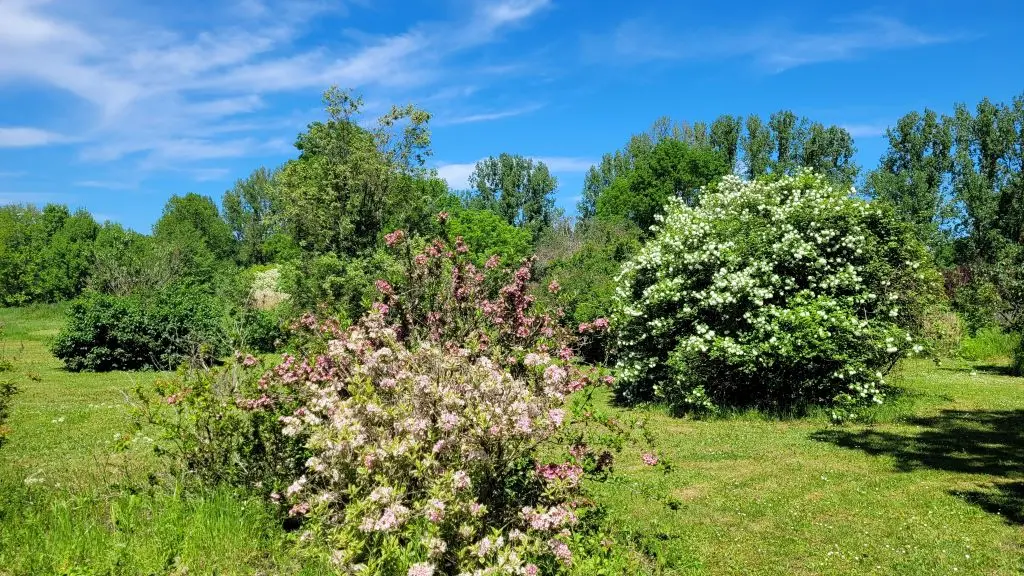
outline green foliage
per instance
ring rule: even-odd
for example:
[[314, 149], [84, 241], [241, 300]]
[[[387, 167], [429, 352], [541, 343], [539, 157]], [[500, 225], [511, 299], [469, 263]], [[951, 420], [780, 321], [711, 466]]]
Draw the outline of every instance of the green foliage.
[[1021, 342], [1018, 334], [1006, 332], [997, 327], [988, 327], [980, 330], [974, 335], [964, 339], [958, 352], [959, 357], [969, 361], [1003, 361], [1013, 358]]
[[[565, 312], [565, 321], [572, 328], [612, 314], [617, 276], [623, 263], [634, 255], [640, 248], [640, 232], [632, 222], [596, 219], [565, 230], [551, 230], [542, 239], [537, 249], [543, 271], [540, 278], [539, 296]], [[607, 356], [607, 338], [603, 335], [582, 344], [580, 354], [589, 361], [604, 361]], [[553, 280], [559, 288], [553, 292], [547, 288]]]
[[505, 263], [516, 263], [529, 256], [531, 251], [532, 235], [529, 229], [514, 226], [509, 224], [497, 214], [489, 210], [466, 208], [456, 208], [451, 212], [447, 225], [447, 233], [452, 238], [461, 237], [470, 248], [473, 259], [477, 265], [481, 265], [490, 257], [496, 255]]
[[535, 239], [551, 222], [555, 214], [553, 193], [557, 187], [557, 179], [551, 175], [545, 164], [522, 156], [503, 153], [497, 157], [490, 157], [478, 162], [468, 181], [475, 190], [467, 202], [470, 207], [493, 211], [504, 219], [508, 224], [527, 229]]
[[233, 260], [235, 246], [231, 228], [220, 216], [217, 206], [210, 198], [191, 193], [184, 196], [172, 196], [165, 206], [162, 217], [154, 224], [153, 233], [155, 244], [154, 258], [161, 263], [167, 277], [172, 280], [201, 285], [212, 281], [220, 265]]
[[423, 163], [430, 152], [427, 126], [429, 114], [413, 107], [396, 108], [379, 119], [374, 127], [368, 129], [360, 126], [358, 116], [363, 102], [347, 93], [332, 88], [325, 93], [324, 100], [329, 117], [327, 122], [314, 122], [297, 139], [298, 158], [287, 162], [276, 180], [279, 186], [281, 217], [287, 232], [304, 253], [312, 255], [334, 253], [341, 257], [358, 256], [373, 250], [389, 227], [402, 228], [412, 233], [420, 233], [419, 226], [429, 225], [429, 217], [438, 211], [430, 205], [443, 189], [443, 183], [422, 179], [426, 174]]
[[912, 112], [900, 118], [896, 126], [887, 130], [889, 148], [881, 160], [880, 166], [867, 176], [867, 192], [871, 197], [889, 202], [897, 208], [897, 214], [915, 226], [918, 238], [928, 246], [938, 258], [949, 261], [948, 248], [954, 211], [952, 195], [948, 187], [948, 174], [951, 168], [952, 133], [948, 124], [943, 123], [934, 111], [926, 109], [923, 114]]
[[280, 249], [275, 244], [281, 236], [280, 225], [278, 215], [280, 211], [276, 180], [277, 172], [261, 167], [251, 173], [247, 178], [238, 180], [232, 189], [226, 192], [223, 197], [224, 219], [230, 227], [237, 245], [237, 260], [243, 265], [264, 264], [270, 261]]
[[907, 227], [882, 207], [850, 198], [846, 190], [832, 187], [821, 175], [806, 174], [750, 183], [727, 177], [694, 208], [679, 201], [669, 204], [667, 217], [654, 238], [623, 268], [613, 325], [617, 331], [620, 375], [618, 394], [632, 402], [659, 398], [682, 410], [732, 405], [784, 408], [816, 403], [837, 404], [882, 400], [883, 374], [903, 355], [924, 348], [914, 342], [937, 290], [937, 276], [927, 268], [927, 255]]
[[0, 305], [17, 305], [35, 302], [55, 302], [74, 297], [84, 289], [93, 261], [93, 243], [100, 229], [90, 214], [82, 209], [72, 214], [65, 205], [48, 204], [40, 212], [36, 207], [18, 205], [0, 206]]
[[676, 139], [665, 139], [654, 146], [650, 153], [640, 159], [628, 177], [619, 178], [597, 198], [596, 217], [604, 219], [624, 218], [636, 224], [641, 230], [646, 231], [655, 223], [655, 217], [661, 213], [666, 202], [672, 198], [678, 198], [691, 205], [696, 203], [700, 189], [728, 173], [730, 168], [722, 154], [707, 146], [690, 145]]
[[185, 286], [174, 286], [149, 296], [118, 296], [90, 293], [74, 301], [68, 309], [66, 324], [57, 337], [52, 349], [55, 356], [64, 362], [67, 369], [73, 371], [97, 371], [174, 368], [186, 361], [210, 362], [227, 352], [227, 340], [223, 325], [225, 312], [223, 304], [213, 297]]
[[386, 276], [397, 267], [394, 258], [384, 250], [378, 250], [366, 257], [343, 259], [332, 253], [304, 258], [282, 267], [281, 283], [284, 291], [291, 295], [289, 306], [292, 313], [296, 316], [307, 310], [329, 311], [349, 320], [356, 318], [371, 304], [375, 295], [374, 280]]

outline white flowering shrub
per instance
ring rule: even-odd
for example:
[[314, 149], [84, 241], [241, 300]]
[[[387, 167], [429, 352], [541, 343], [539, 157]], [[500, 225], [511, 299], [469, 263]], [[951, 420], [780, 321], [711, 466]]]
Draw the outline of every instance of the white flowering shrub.
[[677, 201], [668, 205], [654, 237], [622, 271], [618, 281], [614, 320], [619, 358], [618, 395], [628, 401], [663, 400], [678, 409], [699, 409], [727, 405], [791, 408], [812, 403], [849, 405], [882, 401], [885, 375], [900, 357], [924, 349], [916, 339], [925, 311], [937, 289], [937, 275], [926, 266], [927, 252], [886, 208], [854, 198], [849, 190], [835, 188], [820, 176], [804, 173], [797, 176], [747, 182], [731, 176], [704, 194], [696, 208]]

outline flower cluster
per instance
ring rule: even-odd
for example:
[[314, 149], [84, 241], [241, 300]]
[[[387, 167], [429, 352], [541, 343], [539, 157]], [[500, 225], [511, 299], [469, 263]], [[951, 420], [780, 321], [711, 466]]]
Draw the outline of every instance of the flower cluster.
[[[280, 418], [286, 434], [303, 439], [309, 456], [303, 473], [286, 491], [292, 514], [308, 516], [335, 552], [335, 561], [342, 571], [356, 572], [395, 539], [418, 560], [409, 573], [456, 564], [463, 573], [498, 565], [519, 570], [531, 563], [541, 566], [571, 562], [568, 533], [575, 524], [583, 468], [567, 461], [524, 469], [518, 463], [536, 459], [538, 447], [557, 437], [567, 424], [566, 399], [580, 378], [572, 365], [543, 351], [528, 351], [516, 374], [487, 355], [426, 340], [409, 348], [383, 314], [373, 313], [327, 345], [327, 352], [314, 360], [287, 358], [269, 374], [271, 390], [285, 386], [303, 400], [295, 411]], [[500, 488], [511, 483], [527, 487], [511, 498]]]
[[916, 350], [916, 334], [935, 276], [921, 266], [929, 258], [907, 228], [883, 208], [855, 198], [846, 190], [834, 188], [821, 177], [806, 173], [773, 181], [746, 182], [731, 176], [704, 194], [698, 207], [670, 202], [653, 239], [624, 268], [618, 280], [615, 318], [619, 368], [618, 391], [626, 400], [637, 401], [659, 397], [680, 408], [709, 408], [719, 404], [779, 406], [807, 403], [881, 402], [885, 373], [897, 359]]

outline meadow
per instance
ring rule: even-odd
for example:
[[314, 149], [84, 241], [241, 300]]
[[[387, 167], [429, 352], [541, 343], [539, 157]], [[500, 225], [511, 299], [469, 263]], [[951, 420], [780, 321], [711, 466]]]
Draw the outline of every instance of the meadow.
[[[593, 494], [614, 520], [615, 546], [626, 546], [655, 574], [1018, 574], [1024, 569], [1024, 379], [1008, 376], [1005, 357], [972, 362], [911, 360], [898, 367], [888, 403], [865, 414], [865, 422], [836, 426], [822, 413], [782, 419], [746, 410], [703, 420], [674, 417], [658, 406], [630, 410], [646, 419], [667, 467], [644, 467], [634, 446], [618, 457], [613, 480], [592, 485]], [[165, 372], [70, 373], [47, 351], [63, 320], [62, 306], [40, 306], [0, 309], [0, 323], [5, 326], [4, 354], [14, 359], [20, 389], [9, 424], [12, 434], [0, 453], [0, 566], [1, 575], [212, 574], [328, 574], [330, 568], [315, 555], [296, 553], [296, 534], [285, 530], [263, 503], [227, 488], [185, 493], [163, 474], [146, 431], [132, 433], [130, 401], [134, 387], [151, 387]]]

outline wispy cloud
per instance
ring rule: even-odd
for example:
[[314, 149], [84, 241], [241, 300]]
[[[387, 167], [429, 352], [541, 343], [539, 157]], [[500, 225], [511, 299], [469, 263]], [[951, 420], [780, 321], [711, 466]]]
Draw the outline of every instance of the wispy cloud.
[[885, 136], [888, 125], [884, 123], [868, 123], [864, 124], [848, 124], [840, 125], [855, 138], [873, 138]]
[[500, 111], [470, 114], [459, 116], [441, 117], [437, 123], [439, 125], [454, 125], [492, 121], [524, 115], [541, 109], [543, 105], [538, 104], [528, 106]]
[[[457, 56], [484, 45], [501, 41], [505, 33], [547, 8], [550, 0], [470, 0], [470, 9], [448, 20], [415, 23], [405, 30], [387, 35], [368, 35], [347, 30], [335, 41], [312, 48], [302, 41], [324, 10], [338, 5], [318, 0], [236, 0], [227, 4], [231, 18], [207, 18], [202, 29], [185, 31], [166, 27], [142, 12], [116, 11], [100, 0], [85, 0], [71, 4], [32, 0], [3, 0], [0, 9], [0, 81], [31, 81], [73, 94], [94, 111], [91, 123], [68, 132], [81, 143], [80, 155], [86, 161], [111, 161], [133, 156], [141, 168], [180, 168], [180, 163], [263, 154], [293, 137], [278, 124], [301, 128], [288, 114], [266, 104], [275, 95], [320, 90], [332, 84], [354, 87], [390, 100], [439, 91], [459, 78]], [[65, 141], [41, 128], [19, 127], [0, 130], [0, 146], [39, 146]], [[467, 95], [452, 92], [448, 97], [456, 100]], [[484, 121], [486, 114], [465, 121]]]
[[0, 205], [19, 204], [33, 204], [40, 205], [48, 203], [65, 203], [74, 199], [74, 197], [66, 194], [58, 193], [32, 192], [8, 192], [0, 191]]
[[[458, 190], [470, 189], [469, 178], [475, 168], [476, 162], [471, 163], [446, 163], [438, 165], [436, 169], [438, 177], [445, 180], [451, 188]], [[548, 166], [549, 170], [556, 175], [561, 174], [583, 173], [596, 163], [591, 159], [572, 157], [559, 157], [549, 156], [547, 157], [532, 157], [533, 161], [542, 162]]]
[[807, 64], [855, 59], [872, 53], [950, 42], [959, 39], [958, 35], [927, 32], [897, 19], [885, 16], [861, 15], [833, 20], [813, 29], [797, 29], [788, 25], [774, 24], [742, 29], [697, 29], [687, 33], [668, 29], [654, 19], [634, 19], [623, 22], [609, 35], [584, 37], [584, 50], [594, 57], [614, 58], [621, 62], [637, 62], [661, 60], [686, 60], [703, 61], [734, 58], [747, 59], [766, 71], [776, 73]]
[[45, 130], [29, 127], [0, 127], [0, 148], [36, 147], [59, 143], [67, 142], [68, 138], [59, 134]]

